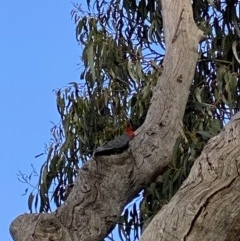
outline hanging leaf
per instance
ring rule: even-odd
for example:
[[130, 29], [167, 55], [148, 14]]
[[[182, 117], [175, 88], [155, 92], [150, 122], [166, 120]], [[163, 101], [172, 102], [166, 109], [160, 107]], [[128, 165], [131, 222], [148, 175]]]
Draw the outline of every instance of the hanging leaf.
[[30, 212], [31, 214], [32, 212], [32, 205], [34, 198], [34, 194], [31, 192], [28, 198], [28, 208]]

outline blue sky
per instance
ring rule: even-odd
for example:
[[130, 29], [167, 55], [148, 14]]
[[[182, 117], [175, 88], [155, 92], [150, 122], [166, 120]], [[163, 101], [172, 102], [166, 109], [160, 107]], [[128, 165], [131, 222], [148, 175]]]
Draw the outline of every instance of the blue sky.
[[38, 169], [44, 161], [44, 156], [36, 159], [33, 157], [44, 150], [44, 145], [50, 140], [50, 129], [52, 126], [51, 122], [58, 123], [59, 117], [56, 108], [55, 96], [52, 90], [66, 86], [68, 82], [79, 81], [79, 72], [78, 65], [80, 62], [80, 48], [75, 40], [74, 23], [71, 19], [70, 12], [73, 7], [71, 1], [42, 0], [36, 1], [25, 1], [10, 0], [2, 2], [0, 10], [0, 61], [1, 77], [0, 81], [1, 85], [0, 104], [1, 113], [0, 126], [1, 133], [0, 146], [1, 151], [0, 188], [1, 192], [0, 205], [0, 240], [7, 241], [12, 240], [9, 234], [9, 226], [11, 221], [16, 217], [24, 212], [28, 212], [27, 203], [27, 196], [21, 196], [27, 186], [19, 182], [17, 178], [18, 169], [27, 174], [31, 172], [31, 163]]

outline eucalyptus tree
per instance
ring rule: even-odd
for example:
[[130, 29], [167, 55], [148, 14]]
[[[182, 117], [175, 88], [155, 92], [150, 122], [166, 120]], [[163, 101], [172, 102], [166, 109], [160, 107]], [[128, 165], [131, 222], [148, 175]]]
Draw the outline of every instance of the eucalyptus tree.
[[[22, 215], [13, 221], [10, 230], [15, 240], [100, 240], [118, 240], [110, 233], [116, 225], [119, 236], [123, 240], [238, 240], [239, 234], [238, 220], [239, 212], [239, 149], [239, 96], [239, 43], [240, 31], [238, 26], [240, 5], [237, 0], [218, 1], [195, 0], [191, 1], [117, 0], [88, 0], [86, 9], [76, 3], [71, 13], [76, 25], [76, 38], [81, 47], [80, 74], [79, 83], [70, 83], [67, 88], [56, 91], [57, 107], [62, 122], [52, 129], [52, 139], [47, 150], [46, 161], [41, 168], [37, 191], [29, 194], [28, 204], [31, 214]], [[128, 150], [119, 154], [92, 158], [92, 153], [96, 147], [122, 133], [130, 121], [135, 127], [135, 137], [130, 143]], [[32, 214], [33, 210], [42, 214]]]

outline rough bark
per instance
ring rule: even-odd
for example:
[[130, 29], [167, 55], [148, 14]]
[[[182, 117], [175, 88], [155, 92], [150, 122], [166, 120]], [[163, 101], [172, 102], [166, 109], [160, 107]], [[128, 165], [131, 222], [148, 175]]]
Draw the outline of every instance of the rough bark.
[[240, 150], [240, 113], [238, 113], [219, 135], [211, 139], [204, 149], [201, 155], [195, 162], [188, 177], [176, 194], [167, 205], [162, 208], [160, 212], [156, 215], [143, 234], [140, 241], [155, 241], [159, 240], [170, 241], [180, 240], [193, 241], [197, 240], [212, 241], [237, 241], [240, 237]]
[[130, 148], [122, 154], [103, 157], [98, 157], [85, 164], [80, 171], [73, 188], [68, 198], [64, 204], [54, 212], [50, 214], [24, 214], [15, 219], [11, 225], [10, 231], [14, 240], [22, 241], [39, 240], [37, 241], [49, 240], [76, 241], [74, 240], [89, 241], [93, 241], [102, 240], [111, 229], [116, 222], [125, 204], [129, 201], [147, 184], [154, 180], [170, 162], [172, 150], [176, 139], [181, 131], [182, 125], [182, 120], [197, 59], [197, 46], [201, 37], [201, 33], [196, 26], [192, 17], [192, 9], [189, 0], [174, 1], [162, 0], [162, 6], [166, 46], [166, 55], [164, 63], [164, 70], [155, 88], [151, 104], [146, 120], [141, 128], [137, 131], [137, 135], [130, 144]]

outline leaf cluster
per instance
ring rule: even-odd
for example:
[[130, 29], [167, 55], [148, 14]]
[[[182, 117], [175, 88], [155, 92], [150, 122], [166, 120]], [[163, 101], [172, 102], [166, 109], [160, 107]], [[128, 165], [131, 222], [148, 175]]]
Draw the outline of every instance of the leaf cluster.
[[[159, 1], [149, 0], [122, 0], [96, 1], [92, 3], [88, 0], [88, 12], [81, 9], [79, 5], [75, 5], [72, 15], [76, 25], [76, 37], [82, 48], [81, 63], [80, 83], [71, 82], [65, 89], [56, 91], [57, 106], [61, 121], [59, 125], [52, 129], [52, 139], [48, 148], [46, 161], [43, 165], [40, 174], [37, 193], [28, 197], [32, 203], [35, 198], [35, 207], [39, 206], [39, 212], [46, 212], [51, 210], [51, 199], [57, 208], [66, 198], [66, 192], [67, 186], [72, 184], [79, 168], [89, 159], [94, 148], [122, 133], [129, 118], [134, 123], [136, 128], [143, 124], [149, 107], [153, 89], [163, 69], [165, 46], [162, 25], [161, 7]], [[176, 141], [174, 149], [172, 162], [158, 179], [143, 190], [141, 202], [137, 202], [131, 207], [126, 208], [119, 221], [119, 236], [126, 240], [130, 240], [133, 234], [135, 241], [160, 208], [171, 199], [188, 175], [194, 161], [199, 155], [209, 139], [217, 134], [228, 120], [239, 110], [239, 64], [238, 60], [240, 31], [238, 27], [240, 4], [237, 0], [221, 1], [192, 0], [192, 4], [195, 22], [204, 32], [205, 38], [199, 45], [199, 57], [186, 108], [183, 123], [183, 132]]]

